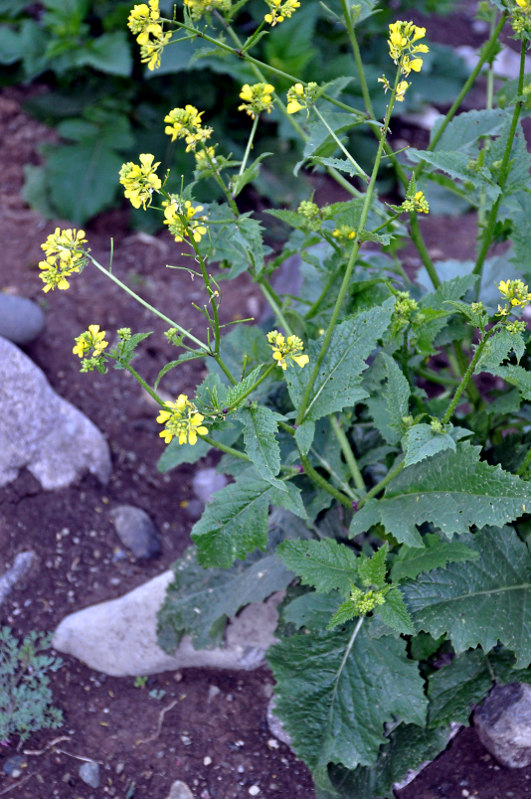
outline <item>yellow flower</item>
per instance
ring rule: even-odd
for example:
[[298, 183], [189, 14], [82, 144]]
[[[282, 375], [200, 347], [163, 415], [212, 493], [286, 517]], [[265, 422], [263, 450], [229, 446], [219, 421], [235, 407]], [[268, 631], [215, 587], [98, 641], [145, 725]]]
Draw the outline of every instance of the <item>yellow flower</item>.
[[[388, 43], [390, 56], [394, 62], [399, 67], [401, 75], [407, 77], [411, 71], [420, 72], [423, 64], [423, 59], [418, 56], [429, 52], [429, 48], [424, 44], [415, 44], [419, 39], [424, 38], [426, 32], [425, 28], [418, 27], [411, 22], [399, 21], [389, 24], [389, 34]], [[402, 101], [407, 88], [407, 84], [402, 90], [400, 99], [397, 95], [397, 101]]]
[[270, 113], [273, 107], [273, 94], [275, 90], [271, 84], [267, 83], [258, 83], [253, 85], [245, 84], [242, 88], [239, 96], [244, 102], [237, 109], [245, 112], [254, 119], [263, 111]]
[[271, 12], [264, 15], [264, 20], [272, 26], [272, 27], [288, 18], [290, 18], [296, 9], [300, 7], [300, 2], [297, 0], [265, 0]]
[[165, 47], [170, 41], [172, 37], [171, 31], [163, 33], [161, 28], [160, 32], [154, 33], [154, 39], [148, 39], [147, 43], [141, 44], [140, 52], [141, 58], [141, 62], [147, 64], [149, 70], [152, 71], [156, 69], [160, 66], [162, 53]]
[[232, 5], [232, 0], [184, 0], [184, 5], [188, 10], [192, 19], [197, 20], [209, 12], [218, 11], [222, 13], [229, 11]]
[[296, 113], [301, 110], [309, 108], [320, 92], [318, 84], [313, 81], [304, 86], [300, 83], [295, 84], [287, 91], [287, 112], [290, 114]]
[[86, 253], [82, 246], [87, 241], [84, 230], [68, 229], [61, 231], [58, 226], [52, 235], [51, 233], [40, 247], [45, 251], [46, 259], [39, 262], [40, 278], [45, 284], [42, 290], [46, 293], [56, 288], [63, 290], [68, 289], [70, 284], [67, 278], [73, 273], [80, 272], [86, 261]]
[[176, 436], [180, 445], [188, 443], [191, 445], [195, 445], [197, 441], [198, 435], [208, 435], [208, 428], [202, 424], [204, 416], [198, 412], [197, 408], [188, 398], [187, 394], [180, 394], [175, 401], [166, 403], [166, 407], [171, 410], [161, 410], [157, 418], [157, 422], [166, 426], [158, 435], [164, 439], [167, 444]]
[[204, 112], [199, 112], [195, 106], [188, 104], [183, 108], [174, 108], [165, 116], [164, 121], [167, 124], [165, 128], [165, 133], [171, 136], [171, 140], [184, 139], [187, 145], [186, 151], [195, 150], [197, 143], [204, 144], [210, 137], [213, 129], [209, 127], [203, 127], [201, 118]]
[[151, 205], [153, 191], [158, 191], [161, 187], [161, 181], [156, 174], [156, 170], [160, 164], [160, 162], [153, 163], [154, 159], [154, 155], [145, 153], [139, 155], [140, 165], [129, 162], [122, 165], [119, 175], [120, 177], [120, 183], [125, 187], [124, 196], [129, 199], [134, 208], [138, 208], [142, 205], [143, 209], [146, 210], [146, 204]]
[[410, 85], [407, 81], [400, 81], [397, 86], [395, 98], [397, 102], [403, 102], [405, 94]]
[[291, 335], [286, 338], [276, 330], [267, 333], [267, 340], [273, 350], [273, 358], [281, 367], [285, 371], [288, 365], [288, 359], [295, 362], [302, 369], [309, 361], [309, 357], [305, 354], [301, 354], [304, 347], [302, 340], [298, 336]]
[[341, 225], [332, 232], [332, 236], [337, 239], [345, 241], [354, 240], [356, 237], [356, 231], [348, 225]]
[[503, 297], [508, 300], [512, 306], [524, 306], [531, 301], [531, 294], [528, 290], [528, 286], [524, 284], [522, 280], [516, 279], [517, 280], [499, 281], [498, 289]]
[[159, 22], [160, 14], [158, 4], [158, 0], [149, 0], [149, 4], [143, 3], [134, 6], [130, 13], [127, 24], [132, 33], [137, 36], [137, 42], [142, 45], [148, 42], [150, 34], [158, 35], [162, 33], [162, 28]]
[[88, 329], [79, 336], [74, 339], [76, 343], [72, 351], [81, 358], [92, 349], [92, 357], [96, 358], [100, 356], [109, 343], [105, 340], [106, 331], [100, 331], [100, 325], [89, 325]]
[[165, 201], [161, 204], [165, 207], [164, 214], [164, 222], [174, 237], [176, 242], [182, 241], [186, 238], [193, 238], [196, 243], [200, 242], [202, 236], [207, 233], [207, 228], [203, 223], [208, 220], [206, 216], [201, 216], [196, 219], [192, 218], [203, 210], [203, 206], [199, 205], [194, 207], [189, 200], [183, 202], [179, 197], [172, 196], [171, 201]]
[[429, 204], [422, 190], [420, 190], [415, 192], [414, 196], [407, 197], [402, 204], [401, 210], [409, 212], [414, 211], [418, 213], [429, 213]]

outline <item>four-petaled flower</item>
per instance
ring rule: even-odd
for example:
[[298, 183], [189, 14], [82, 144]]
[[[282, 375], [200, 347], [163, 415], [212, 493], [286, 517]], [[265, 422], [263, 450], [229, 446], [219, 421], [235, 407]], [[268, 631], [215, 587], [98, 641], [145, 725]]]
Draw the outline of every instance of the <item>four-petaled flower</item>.
[[52, 235], [51, 233], [40, 247], [45, 251], [46, 259], [38, 263], [41, 271], [39, 276], [46, 285], [42, 288], [45, 293], [56, 288], [63, 290], [68, 289], [70, 284], [67, 279], [72, 273], [80, 272], [86, 260], [86, 253], [82, 246], [87, 241], [84, 230], [68, 229], [61, 231], [58, 226]]
[[304, 109], [308, 109], [312, 104], [320, 93], [320, 89], [318, 84], [314, 82], [310, 82], [304, 86], [302, 83], [297, 83], [288, 89], [287, 96], [287, 104], [286, 109], [287, 113], [292, 114]]
[[134, 208], [138, 208], [142, 205], [145, 211], [146, 204], [151, 205], [153, 191], [158, 191], [161, 187], [161, 181], [156, 174], [156, 170], [161, 162], [153, 163], [154, 159], [153, 154], [144, 154], [139, 155], [140, 161], [139, 165], [132, 162], [124, 163], [119, 172], [120, 182], [125, 187], [124, 196], [129, 199]]
[[271, 84], [267, 83], [257, 83], [252, 85], [244, 84], [240, 92], [239, 98], [245, 101], [237, 109], [245, 112], [254, 119], [263, 111], [270, 113], [273, 107], [273, 94], [275, 90]]
[[199, 205], [194, 207], [189, 199], [183, 202], [179, 197], [172, 197], [170, 202], [165, 201], [161, 204], [165, 207], [164, 214], [164, 222], [174, 237], [176, 242], [180, 242], [187, 238], [192, 238], [196, 243], [200, 242], [202, 236], [207, 233], [207, 227], [203, 224], [208, 218], [204, 215], [194, 219], [195, 215], [203, 210], [203, 206]]
[[186, 150], [187, 152], [195, 149], [198, 143], [203, 144], [210, 138], [213, 129], [209, 127], [203, 127], [201, 118], [204, 112], [199, 112], [197, 108], [191, 104], [187, 104], [184, 108], [174, 108], [165, 116], [164, 121], [167, 124], [165, 128], [165, 133], [171, 136], [171, 140], [184, 139], [187, 145]]
[[273, 27], [278, 23], [290, 18], [296, 9], [300, 7], [300, 2], [297, 0], [265, 0], [270, 9], [269, 13], [265, 14], [264, 20]]
[[290, 334], [287, 338], [276, 330], [267, 333], [267, 339], [273, 350], [273, 358], [281, 367], [285, 371], [289, 365], [288, 360], [295, 362], [299, 367], [303, 368], [309, 361], [308, 355], [302, 353], [304, 346], [302, 340], [298, 337]]
[[160, 66], [161, 55], [165, 47], [173, 37], [171, 32], [164, 33], [160, 18], [159, 4], [157, 0], [149, 0], [149, 4], [143, 3], [135, 5], [130, 13], [127, 24], [132, 33], [136, 36], [136, 40], [140, 46], [141, 62], [147, 63], [148, 69], [152, 71]]
[[164, 439], [166, 443], [170, 443], [174, 436], [180, 445], [185, 444], [196, 445], [198, 435], [204, 435], [208, 434], [208, 428], [202, 424], [204, 417], [190, 400], [186, 394], [180, 394], [174, 402], [167, 402], [165, 406], [168, 410], [161, 410], [157, 418], [157, 422], [166, 426], [158, 435]]
[[100, 331], [100, 325], [88, 325], [88, 329], [79, 336], [75, 338], [75, 345], [72, 352], [82, 358], [92, 349], [92, 358], [97, 358], [102, 355], [103, 351], [108, 345], [108, 341], [105, 341], [106, 331]]
[[[399, 69], [400, 76], [408, 77], [411, 72], [420, 72], [423, 65], [423, 59], [418, 55], [430, 52], [426, 44], [415, 44], [425, 36], [426, 30], [409, 22], [399, 20], [389, 25], [389, 34], [388, 43], [390, 56]], [[406, 80], [402, 80], [397, 83], [395, 97], [396, 101], [403, 102], [407, 90], [410, 84]], [[391, 86], [385, 75], [378, 79], [384, 86], [385, 91], [391, 90]]]

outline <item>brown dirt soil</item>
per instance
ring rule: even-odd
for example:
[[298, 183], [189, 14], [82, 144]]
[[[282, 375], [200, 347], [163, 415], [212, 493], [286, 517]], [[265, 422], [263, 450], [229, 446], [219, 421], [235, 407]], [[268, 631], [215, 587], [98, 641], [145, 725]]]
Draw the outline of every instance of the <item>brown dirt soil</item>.
[[[31, 549], [37, 553], [38, 564], [0, 607], [0, 625], [9, 624], [19, 636], [32, 629], [52, 630], [68, 612], [121, 595], [167, 568], [186, 548], [192, 523], [186, 509], [194, 467], [184, 466], [166, 475], [157, 474], [156, 463], [162, 451], [153, 405], [125, 372], [82, 375], [72, 351], [73, 338], [93, 322], [111, 330], [128, 325], [135, 331], [155, 330], [134, 365], [151, 382], [162, 365], [176, 354], [161, 334], [165, 328], [92, 267], [88, 267], [67, 292], [42, 293], [37, 268], [42, 240], [55, 226], [27, 208], [20, 195], [23, 164], [38, 162], [37, 145], [51, 136], [50, 131], [27, 117], [20, 108], [25, 93], [17, 88], [0, 91], [0, 242], [0, 289], [35, 299], [46, 309], [46, 329], [25, 351], [44, 371], [54, 389], [81, 410], [104, 432], [112, 451], [113, 475], [105, 488], [90, 476], [67, 489], [45, 493], [27, 471], [0, 493], [0, 574], [20, 551]], [[144, 688], [135, 688], [133, 678], [111, 678], [94, 672], [68, 656], [63, 667], [52, 679], [55, 704], [64, 711], [64, 727], [36, 733], [21, 747], [26, 763], [22, 776], [15, 779], [2, 772], [3, 763], [17, 752], [17, 741], [0, 751], [0, 795], [20, 799], [101, 799], [106, 796], [165, 799], [173, 780], [185, 780], [197, 799], [245, 799], [254, 785], [264, 799], [311, 799], [314, 795], [310, 774], [285, 745], [274, 740], [266, 725], [266, 706], [273, 687], [272, 675], [265, 667], [250, 674], [193, 669], [151, 677]], [[178, 252], [165, 232], [153, 237], [129, 231], [125, 210], [102, 215], [86, 230], [93, 253], [106, 264], [111, 234], [115, 238], [115, 272], [170, 316], [177, 311], [182, 325], [200, 330], [201, 319], [190, 303], [203, 301], [200, 287], [183, 272], [163, 268], [167, 262], [175, 263]], [[531, 768], [511, 770], [498, 766], [484, 750], [472, 729], [465, 729], [454, 740], [448, 749], [399, 794], [400, 799], [460, 799], [471, 795], [483, 799], [530, 796]], [[113, 560], [119, 542], [109, 515], [113, 507], [127, 502], [147, 510], [160, 531], [162, 555], [153, 561]], [[424, 220], [427, 243], [435, 258], [462, 256], [473, 247], [472, 219], [459, 219], [460, 236], [448, 236], [448, 219]], [[232, 283], [221, 305], [225, 320], [258, 313], [261, 306], [246, 277]], [[202, 377], [201, 364], [194, 362], [165, 377], [164, 389], [172, 394], [192, 391]], [[84, 758], [100, 762], [101, 786], [95, 791], [80, 780], [77, 770]], [[166, 692], [161, 701], [148, 696], [151, 688]], [[409, 268], [418, 266], [412, 254]]]

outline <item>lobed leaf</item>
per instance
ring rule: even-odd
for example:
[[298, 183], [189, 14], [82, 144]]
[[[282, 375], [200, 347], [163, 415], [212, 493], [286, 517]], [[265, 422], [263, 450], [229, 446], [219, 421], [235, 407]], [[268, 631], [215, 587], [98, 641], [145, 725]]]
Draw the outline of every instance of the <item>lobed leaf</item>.
[[358, 574], [358, 558], [352, 549], [332, 539], [325, 539], [320, 541], [286, 541], [278, 547], [277, 552], [284, 564], [298, 576], [303, 584], [313, 586], [318, 593], [326, 593], [337, 590], [346, 597], [351, 589], [351, 584], [356, 582]]
[[428, 572], [440, 567], [445, 567], [448, 563], [476, 559], [480, 556], [477, 551], [458, 541], [448, 541], [444, 540], [434, 533], [428, 533], [423, 537], [424, 549], [414, 548], [405, 545], [401, 545], [391, 570], [391, 578], [393, 582], [400, 582], [405, 579], [414, 579], [423, 572]]

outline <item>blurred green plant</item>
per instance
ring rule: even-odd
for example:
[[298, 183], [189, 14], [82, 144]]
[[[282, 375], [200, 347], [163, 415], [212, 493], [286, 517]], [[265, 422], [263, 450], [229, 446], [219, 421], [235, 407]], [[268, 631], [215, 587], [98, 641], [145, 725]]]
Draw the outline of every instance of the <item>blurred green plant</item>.
[[[140, 64], [135, 42], [125, 29], [130, 3], [107, 0], [46, 0], [38, 5], [22, 1], [0, 0], [0, 84], [44, 82], [49, 91], [29, 97], [26, 110], [55, 128], [61, 141], [41, 146], [43, 165], [27, 165], [24, 197], [30, 205], [49, 218], [60, 216], [79, 225], [118, 202], [116, 175], [122, 162], [140, 151], [163, 153], [163, 166], [191, 180], [190, 166], [180, 151], [166, 143], [157, 122], [170, 108], [189, 102], [208, 107], [225, 150], [240, 159], [247, 139], [244, 127], [231, 125], [230, 112], [241, 85], [255, 79], [250, 64], [230, 58], [198, 39], [187, 39], [168, 49], [156, 74]], [[281, 73], [296, 74], [306, 81], [334, 81], [339, 75], [352, 74], [355, 68], [348, 35], [339, 21], [342, 9], [339, 0], [323, 5], [314, 0], [306, 0], [303, 19], [289, 19], [256, 42], [253, 54], [274, 66]], [[300, 161], [302, 148], [298, 135], [277, 111], [259, 131], [260, 145], [267, 151], [272, 140], [281, 141], [281, 149], [256, 178], [253, 189], [274, 204], [293, 205], [307, 194], [308, 184], [292, 175], [293, 165]], [[405, 102], [405, 110], [419, 109], [428, 96], [431, 102], [449, 102], [463, 78], [463, 67], [457, 58], [449, 58], [448, 48], [435, 45], [426, 64], [426, 71]], [[374, 89], [386, 58], [385, 31], [393, 12], [387, 5], [371, 16], [368, 2], [359, 3], [358, 21], [365, 21], [360, 34], [369, 91]], [[376, 147], [373, 138], [360, 130], [345, 132], [345, 140], [366, 170], [373, 161]], [[235, 29], [244, 39], [263, 17], [262, 0], [253, 0], [241, 6]], [[414, 8], [431, 13], [447, 13], [453, 0], [421, 0]], [[364, 108], [359, 81], [342, 87], [345, 98], [355, 107]], [[156, 215], [133, 212], [133, 223], [144, 227], [157, 226]], [[211, 36], [224, 35], [219, 23], [211, 18], [208, 28]], [[279, 92], [289, 88], [289, 81], [281, 77], [275, 82]], [[166, 1], [159, 6], [171, 18], [174, 5]], [[390, 169], [379, 175], [391, 185], [394, 179]], [[384, 114], [384, 102], [376, 101], [375, 114]], [[215, 186], [205, 200], [220, 199]], [[185, 81], [167, 79], [185, 73], [191, 77]], [[319, 52], [332, 54], [323, 63]], [[403, 0], [402, 9], [412, 4]]]

